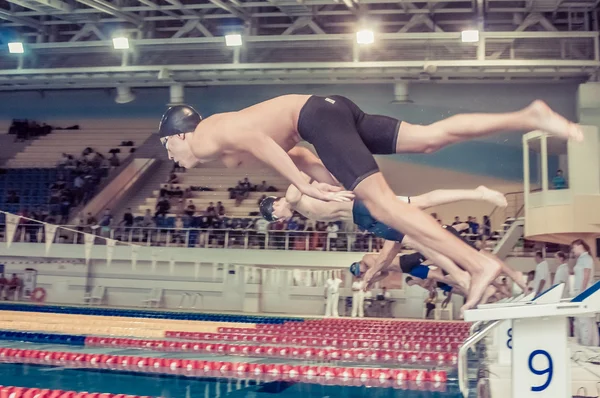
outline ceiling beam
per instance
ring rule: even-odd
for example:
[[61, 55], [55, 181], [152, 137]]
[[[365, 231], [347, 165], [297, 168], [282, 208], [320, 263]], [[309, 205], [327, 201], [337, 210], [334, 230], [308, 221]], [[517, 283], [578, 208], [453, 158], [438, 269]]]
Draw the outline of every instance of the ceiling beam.
[[45, 9], [31, 1], [13, 0], [6, 0], [7, 2], [26, 8], [40, 12], [45, 14], [47, 13]]
[[48, 6], [67, 13], [71, 13], [73, 11], [74, 7], [70, 4], [68, 4], [60, 0], [34, 0], [41, 4]]
[[78, 2], [100, 11], [114, 16], [120, 18], [137, 26], [142, 25], [143, 21], [142, 19], [134, 15], [122, 11], [117, 7], [103, 0], [75, 0]]
[[9, 11], [0, 8], [0, 19], [6, 20], [26, 26], [32, 28], [41, 32], [45, 32], [44, 26], [39, 22], [35, 20], [30, 18], [17, 16]]
[[236, 17], [245, 21], [249, 21], [250, 20], [249, 16], [244, 13], [245, 12], [240, 11], [229, 5], [220, 0], [209, 0], [210, 2], [219, 7], [227, 11]]
[[181, 19], [181, 16], [173, 12], [168, 10], [164, 10], [158, 5], [152, 1], [150, 0], [137, 0], [141, 3], [150, 7], [154, 10], [158, 11], [173, 18], [177, 19]]

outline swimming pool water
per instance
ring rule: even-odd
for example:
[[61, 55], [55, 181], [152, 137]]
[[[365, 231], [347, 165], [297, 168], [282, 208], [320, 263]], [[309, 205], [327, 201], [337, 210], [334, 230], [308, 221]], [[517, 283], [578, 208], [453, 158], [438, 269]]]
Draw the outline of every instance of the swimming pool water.
[[179, 376], [170, 376], [109, 371], [90, 369], [75, 369], [25, 364], [0, 363], [0, 385], [5, 385], [79, 391], [118, 393], [170, 398], [201, 398], [242, 397], [259, 398], [263, 397], [282, 398], [336, 397], [345, 398], [457, 398], [461, 396], [456, 384], [448, 383], [445, 392], [413, 391], [391, 388], [344, 386], [335, 386], [289, 381], [257, 382], [251, 379], [204, 378]]

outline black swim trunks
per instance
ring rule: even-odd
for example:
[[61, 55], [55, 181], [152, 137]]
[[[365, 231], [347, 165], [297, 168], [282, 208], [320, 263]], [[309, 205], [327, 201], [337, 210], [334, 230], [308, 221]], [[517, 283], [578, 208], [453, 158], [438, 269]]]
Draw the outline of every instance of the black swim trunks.
[[303, 107], [300, 113], [298, 121], [298, 132], [303, 139], [314, 145], [315, 149], [325, 166], [340, 183], [348, 190], [353, 190], [365, 178], [380, 171], [373, 154], [392, 154], [396, 152], [396, 141], [401, 121], [387, 116], [366, 114], [355, 104], [345, 97], [334, 95], [327, 97], [311, 96]]
[[[414, 253], [402, 255], [399, 258], [400, 267], [403, 273], [412, 275], [422, 279], [426, 279], [429, 267], [421, 265], [427, 260], [422, 254], [418, 252], [414, 252]], [[422, 272], [413, 273], [414, 269], [423, 270]]]

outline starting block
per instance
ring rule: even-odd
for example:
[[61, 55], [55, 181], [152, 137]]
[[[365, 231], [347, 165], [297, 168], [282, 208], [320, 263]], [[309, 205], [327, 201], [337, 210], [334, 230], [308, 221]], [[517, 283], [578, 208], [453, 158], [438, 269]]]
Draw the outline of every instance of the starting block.
[[572, 396], [570, 366], [571, 358], [567, 343], [567, 317], [580, 316], [591, 316], [600, 311], [600, 281], [571, 300], [561, 301], [564, 284], [557, 285], [530, 301], [528, 296], [521, 300], [499, 304], [481, 305], [476, 309], [465, 311], [465, 321], [497, 321], [495, 327], [499, 329], [496, 334], [494, 342], [499, 348], [499, 361], [512, 363], [512, 398], [545, 397], [565, 397]]

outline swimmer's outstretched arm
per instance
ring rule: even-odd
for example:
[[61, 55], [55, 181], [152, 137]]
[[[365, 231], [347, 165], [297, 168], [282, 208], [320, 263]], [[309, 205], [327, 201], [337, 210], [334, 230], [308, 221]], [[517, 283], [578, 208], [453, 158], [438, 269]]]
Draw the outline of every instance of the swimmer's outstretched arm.
[[324, 183], [318, 186], [312, 185], [305, 180], [300, 171], [292, 159], [284, 150], [284, 149], [268, 136], [259, 132], [243, 134], [243, 140], [238, 135], [235, 142], [230, 142], [229, 145], [235, 149], [241, 151], [247, 151], [259, 160], [270, 166], [286, 178], [304, 194], [320, 200], [331, 201], [346, 201], [351, 200], [343, 193], [341, 188]]
[[502, 193], [497, 191], [491, 190], [484, 186], [479, 186], [478, 188], [469, 190], [464, 189], [448, 190], [441, 189], [432, 191], [418, 196], [414, 196], [410, 197], [410, 204], [422, 209], [465, 200], [480, 200], [489, 202], [497, 206], [506, 207], [507, 203], [506, 199]]
[[288, 154], [300, 170], [316, 181], [336, 186], [340, 186], [339, 182], [335, 179], [323, 164], [321, 160], [307, 148], [297, 146], [288, 151]]
[[379, 273], [390, 265], [401, 250], [402, 245], [399, 243], [391, 241], [385, 241], [381, 250], [375, 261], [374, 261], [366, 272], [364, 277], [365, 285], [371, 285], [375, 282], [374, 279], [378, 273]]

